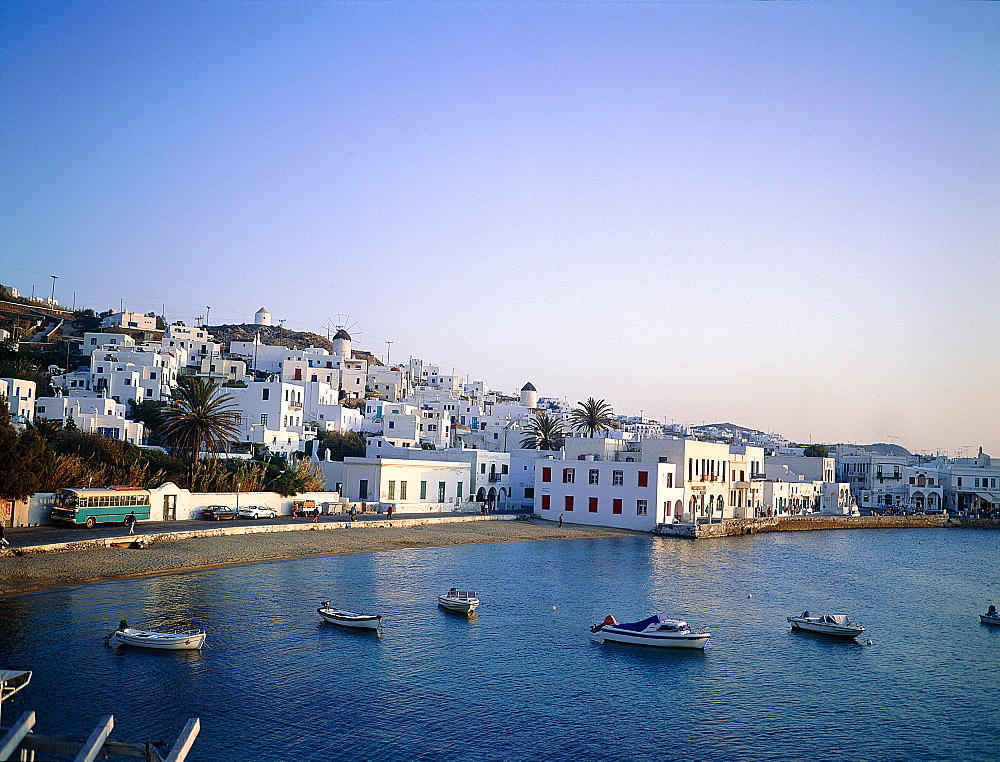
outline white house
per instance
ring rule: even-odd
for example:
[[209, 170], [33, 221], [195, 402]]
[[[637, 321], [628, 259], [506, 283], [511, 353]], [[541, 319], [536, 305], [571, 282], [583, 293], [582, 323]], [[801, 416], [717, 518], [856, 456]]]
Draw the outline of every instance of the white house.
[[8, 409], [12, 423], [19, 426], [27, 423], [32, 420], [35, 414], [36, 394], [36, 385], [34, 381], [12, 378], [0, 378], [0, 394], [6, 397]]
[[571, 523], [618, 527], [642, 531], [653, 531], [658, 524], [673, 523], [675, 515], [682, 511], [684, 490], [675, 485], [677, 467], [670, 463], [620, 462], [594, 459], [593, 455], [586, 455], [583, 460], [562, 458], [539, 458], [536, 464], [535, 494], [537, 514], [543, 518], [564, 520]]
[[36, 416], [59, 421], [65, 426], [70, 417], [78, 430], [140, 445], [144, 442], [145, 431], [142, 423], [125, 419], [126, 406], [108, 397], [71, 397], [59, 396], [38, 398], [35, 407]]
[[463, 461], [442, 461], [347, 457], [342, 461], [313, 461], [324, 473], [328, 485], [332, 486], [353, 504], [363, 504], [365, 508], [385, 512], [391, 504], [395, 513], [426, 513], [457, 510], [467, 501], [470, 478], [470, 464]]

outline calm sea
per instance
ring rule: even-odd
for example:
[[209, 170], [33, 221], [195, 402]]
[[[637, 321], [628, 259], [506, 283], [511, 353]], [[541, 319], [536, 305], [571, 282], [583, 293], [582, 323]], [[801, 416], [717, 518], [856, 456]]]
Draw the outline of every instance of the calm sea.
[[[190, 716], [203, 720], [191, 760], [659, 760], [1000, 760], [1000, 630], [977, 622], [989, 602], [1000, 604], [1000, 537], [991, 531], [885, 530], [770, 534], [703, 542], [648, 537], [534, 542], [408, 550], [286, 561], [76, 588], [0, 601], [0, 668], [33, 669], [33, 684], [4, 707], [4, 725], [33, 707], [41, 733], [85, 737], [104, 713], [116, 715], [114, 737], [133, 741], [172, 740]], [[609, 613], [626, 622], [661, 610], [713, 631], [706, 652], [664, 651], [592, 642], [586, 627]], [[192, 654], [105, 648], [101, 638], [121, 619], [151, 628], [207, 628], [211, 649]], [[868, 627], [873, 646], [837, 642], [788, 630], [785, 616], [803, 611], [847, 613]], [[344, 608], [386, 615], [382, 638], [322, 623], [314, 612], [322, 598]], [[473, 620], [437, 609], [436, 595], [452, 586], [476, 589], [484, 603]]]

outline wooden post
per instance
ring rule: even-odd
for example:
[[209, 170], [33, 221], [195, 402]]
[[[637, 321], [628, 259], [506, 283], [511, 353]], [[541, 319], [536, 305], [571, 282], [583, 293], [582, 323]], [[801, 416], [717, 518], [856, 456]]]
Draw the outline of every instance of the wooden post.
[[28, 711], [23, 714], [19, 720], [15, 723], [4, 737], [0, 741], [0, 760], [9, 760], [18, 747], [21, 741], [31, 730], [35, 723], [35, 715], [34, 711]]
[[74, 759], [74, 762], [92, 762], [100, 752], [104, 743], [114, 726], [114, 720], [113, 715], [103, 715], [99, 721], [98, 725], [94, 730]]

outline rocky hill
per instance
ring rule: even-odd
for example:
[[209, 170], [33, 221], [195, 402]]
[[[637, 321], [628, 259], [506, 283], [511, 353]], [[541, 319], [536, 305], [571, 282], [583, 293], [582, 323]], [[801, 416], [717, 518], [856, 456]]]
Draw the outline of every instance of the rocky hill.
[[[203, 326], [216, 342], [228, 346], [231, 341], [253, 341], [255, 336], [259, 336], [261, 344], [285, 346], [293, 349], [305, 349], [316, 347], [332, 352], [332, 342], [325, 337], [311, 332], [295, 331], [278, 326], [263, 326], [255, 324], [224, 324]], [[371, 352], [354, 349], [352, 353], [354, 359], [364, 359], [371, 365], [383, 365]]]

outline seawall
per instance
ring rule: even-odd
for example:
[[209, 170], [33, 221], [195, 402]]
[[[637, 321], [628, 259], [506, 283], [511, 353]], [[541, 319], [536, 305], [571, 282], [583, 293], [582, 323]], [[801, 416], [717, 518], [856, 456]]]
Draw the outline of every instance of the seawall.
[[665, 524], [657, 527], [656, 533], [661, 535], [703, 539], [770, 532], [823, 530], [838, 529], [921, 528], [933, 528], [965, 525], [956, 523], [946, 515], [916, 515], [912, 516], [786, 516], [749, 519], [729, 519], [718, 523], [693, 525], [689, 524]]

